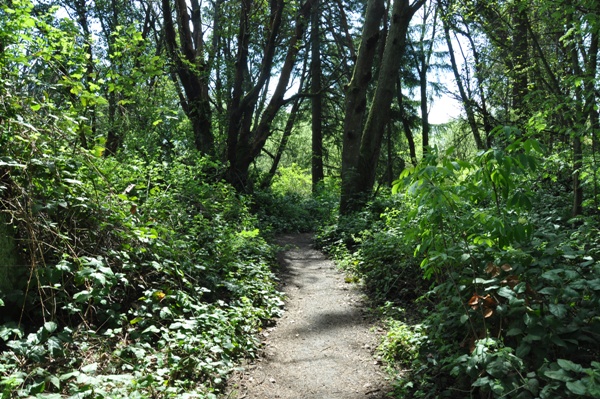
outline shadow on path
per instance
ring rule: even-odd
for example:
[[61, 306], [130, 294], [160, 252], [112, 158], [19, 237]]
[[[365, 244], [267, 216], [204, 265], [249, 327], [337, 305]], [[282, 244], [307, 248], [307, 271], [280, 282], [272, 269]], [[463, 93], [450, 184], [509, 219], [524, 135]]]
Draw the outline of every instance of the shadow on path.
[[377, 344], [377, 336], [364, 316], [360, 293], [355, 287], [344, 282], [344, 277], [322, 253], [314, 249], [309, 234], [280, 237], [279, 244], [286, 248], [278, 257], [280, 264], [279, 275], [283, 290], [287, 297], [284, 314], [275, 327], [264, 332], [264, 357], [232, 377], [227, 398], [244, 399], [383, 399], [390, 390], [384, 374], [373, 356], [373, 349]]

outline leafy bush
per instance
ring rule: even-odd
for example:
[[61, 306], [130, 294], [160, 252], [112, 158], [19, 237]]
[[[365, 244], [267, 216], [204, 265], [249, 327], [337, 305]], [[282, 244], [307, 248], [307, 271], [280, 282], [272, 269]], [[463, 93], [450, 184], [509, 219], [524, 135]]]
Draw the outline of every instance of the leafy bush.
[[[564, 203], [556, 200], [543, 182], [544, 174], [539, 156], [542, 150], [535, 141], [521, 137], [514, 129], [505, 129], [512, 145], [479, 153], [472, 161], [453, 160], [451, 149], [444, 153], [431, 152], [421, 165], [406, 172], [396, 184], [397, 197], [382, 215], [367, 211], [340, 222], [321, 233], [321, 242], [341, 254], [378, 300], [402, 304], [401, 300], [425, 293], [418, 301], [421, 316], [414, 327], [413, 320], [390, 320], [388, 334], [381, 346], [382, 357], [399, 370], [396, 387], [399, 397], [468, 397], [520, 398], [597, 397], [600, 317], [600, 269], [597, 219], [583, 216], [576, 220], [565, 219]], [[419, 281], [421, 275], [432, 284], [431, 289]], [[406, 290], [415, 287], [408, 296]]]
[[[281, 303], [270, 268], [275, 260], [273, 247], [264, 241], [244, 201], [227, 184], [207, 182], [205, 161], [149, 165], [132, 159], [126, 166], [112, 159], [95, 159], [84, 153], [78, 158], [69, 157], [70, 164], [79, 166], [68, 169], [61, 154], [55, 154], [53, 166], [57, 174], [68, 173], [69, 179], [57, 179], [51, 189], [30, 192], [35, 201], [47, 205], [19, 219], [32, 235], [27, 240], [53, 240], [54, 248], [28, 257], [36, 279], [25, 281], [17, 298], [26, 298], [26, 305], [13, 320], [9, 318], [0, 330], [5, 349], [0, 355], [2, 365], [0, 385], [5, 393], [14, 392], [21, 396], [50, 393], [99, 397], [124, 397], [147, 396], [152, 392], [166, 397], [177, 396], [185, 392], [202, 396], [217, 390], [236, 359], [242, 356], [252, 356], [258, 344], [253, 336], [265, 320], [278, 314]], [[42, 168], [42, 177], [34, 171], [28, 172], [26, 180], [47, 179]], [[26, 191], [25, 183], [14, 175], [11, 184]], [[20, 198], [7, 198], [4, 203], [17, 209]], [[54, 209], [56, 190], [64, 193]], [[4, 306], [14, 306], [18, 304], [6, 296]], [[33, 160], [19, 159], [29, 165]]]
[[282, 167], [273, 182], [271, 189], [267, 191], [259, 191], [254, 194], [255, 205], [254, 210], [263, 225], [263, 230], [269, 230], [273, 233], [292, 232], [308, 232], [315, 231], [317, 227], [332, 220], [337, 209], [338, 201], [337, 189], [331, 180], [327, 180], [322, 184], [317, 192], [313, 194], [310, 174], [294, 164], [290, 168]]

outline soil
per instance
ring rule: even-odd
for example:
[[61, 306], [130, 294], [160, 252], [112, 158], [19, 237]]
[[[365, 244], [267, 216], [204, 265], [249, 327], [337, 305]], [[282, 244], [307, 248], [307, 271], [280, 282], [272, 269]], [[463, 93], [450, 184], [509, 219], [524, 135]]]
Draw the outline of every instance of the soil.
[[286, 298], [285, 312], [274, 327], [263, 330], [262, 335], [264, 339], [262, 355], [256, 360], [231, 377], [226, 399], [385, 399], [390, 388], [379, 361], [375, 357], [374, 351], [382, 331], [375, 326], [368, 315], [358, 287], [354, 284], [346, 283], [343, 273], [319, 251], [313, 249], [311, 236], [307, 234], [282, 236], [278, 242], [286, 248], [279, 256], [281, 266], [279, 275]]

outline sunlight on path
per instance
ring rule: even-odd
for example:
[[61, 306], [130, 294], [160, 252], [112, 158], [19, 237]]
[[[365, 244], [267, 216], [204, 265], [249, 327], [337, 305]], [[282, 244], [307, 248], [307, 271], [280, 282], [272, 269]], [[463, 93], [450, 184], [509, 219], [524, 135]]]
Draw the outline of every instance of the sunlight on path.
[[263, 359], [246, 367], [246, 372], [237, 374], [232, 378], [229, 398], [246, 399], [268, 399], [272, 398], [293, 399], [356, 399], [360, 398], [377, 399], [384, 398], [388, 388], [383, 373], [372, 354], [377, 338], [376, 333], [364, 318], [359, 292], [354, 286], [344, 283], [344, 276], [336, 270], [333, 262], [327, 260], [322, 253], [312, 248], [309, 234], [282, 237], [282, 243], [297, 246], [279, 255], [283, 267], [280, 274], [287, 298], [284, 316], [278, 321], [277, 326], [264, 332], [266, 338]]

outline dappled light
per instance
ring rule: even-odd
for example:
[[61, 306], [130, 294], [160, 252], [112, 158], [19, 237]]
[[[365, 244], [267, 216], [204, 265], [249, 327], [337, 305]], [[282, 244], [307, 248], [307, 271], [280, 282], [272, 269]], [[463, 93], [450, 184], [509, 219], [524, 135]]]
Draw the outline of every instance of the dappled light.
[[[599, 91], [600, 7], [590, 0], [365, 0], [234, 1], [166, 0], [0, 0], [0, 397], [61, 399], [156, 398], [242, 399], [285, 398], [422, 398], [537, 399], [600, 398], [600, 126]], [[442, 121], [449, 99], [459, 108]]]

